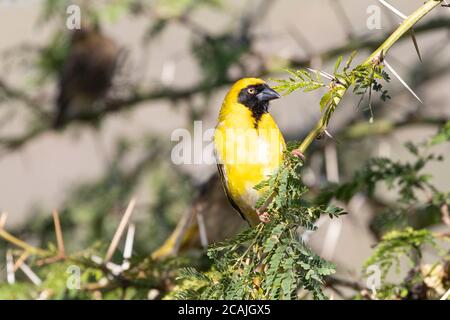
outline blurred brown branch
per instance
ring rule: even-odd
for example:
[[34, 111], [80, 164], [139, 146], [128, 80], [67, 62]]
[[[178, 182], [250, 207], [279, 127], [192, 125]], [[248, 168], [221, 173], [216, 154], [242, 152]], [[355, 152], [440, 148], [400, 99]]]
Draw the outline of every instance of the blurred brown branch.
[[[188, 100], [199, 94], [209, 94], [213, 91], [233, 83], [246, 74], [240, 74], [239, 76], [222, 78], [215, 82], [207, 82], [203, 81], [185, 88], [173, 88], [167, 87], [153, 88], [147, 91], [137, 90], [135, 85], [131, 85], [131, 93], [128, 97], [110, 99], [104, 102], [101, 107], [70, 116], [66, 119], [65, 124], [80, 123], [92, 124], [101, 121], [106, 115], [135, 107], [141, 103], [160, 100], [166, 100], [176, 103], [182, 100]], [[24, 133], [10, 137], [6, 136], [0, 137], [0, 155], [19, 149], [27, 143], [38, 137], [45, 132], [53, 130], [51, 123], [51, 116], [36, 99], [30, 97], [21, 90], [12, 88], [0, 79], [0, 93], [11, 99], [19, 101], [38, 116], [36, 120]], [[368, 39], [366, 35], [351, 38], [347, 44], [330, 49], [316, 55], [300, 59], [292, 58], [287, 64], [294, 68], [309, 66], [312, 60], [318, 57], [325, 62], [338, 56], [355, 50], [370, 49], [376, 48], [390, 31], [375, 39]], [[416, 34], [424, 33], [450, 27], [450, 20], [442, 18], [437, 18], [417, 26], [415, 30]], [[259, 77], [264, 77], [276, 71], [271, 69], [263, 62], [253, 75]], [[258, 53], [250, 51], [251, 55], [255, 56], [258, 60], [262, 58], [269, 59]]]
[[0, 92], [6, 99], [17, 100], [22, 102], [24, 106], [28, 108], [33, 113], [42, 118], [48, 117], [49, 115], [48, 113], [41, 109], [41, 105], [38, 102], [38, 98], [33, 98], [29, 96], [23, 91], [19, 89], [14, 88], [6, 83], [0, 78]]

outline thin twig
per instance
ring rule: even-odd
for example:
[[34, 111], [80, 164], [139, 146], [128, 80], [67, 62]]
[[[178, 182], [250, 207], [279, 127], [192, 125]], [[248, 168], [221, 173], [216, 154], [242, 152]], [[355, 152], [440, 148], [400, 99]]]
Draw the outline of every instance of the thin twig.
[[2, 212], [0, 216], [0, 229], [3, 229], [6, 223], [7, 218], [8, 214], [6, 212]]
[[55, 255], [57, 256], [52, 256], [42, 259], [37, 260], [35, 263], [35, 265], [40, 266], [52, 264], [58, 262], [62, 260], [64, 260], [68, 257], [63, 256]]
[[104, 260], [105, 263], [110, 261], [117, 247], [121, 237], [124, 231], [126, 226], [128, 223], [134, 208], [136, 202], [136, 198], [132, 198], [124, 214], [114, 235]]
[[52, 212], [54, 223], [55, 231], [57, 240], [58, 252], [58, 256], [60, 257], [64, 257], [65, 255], [65, 250], [63, 236], [60, 220], [59, 215], [56, 209], [55, 208]]
[[343, 279], [336, 277], [330, 276], [326, 278], [325, 282], [326, 286], [337, 286], [346, 287], [352, 289], [356, 291], [360, 291], [366, 289], [361, 283], [354, 281]]
[[25, 106], [29, 108], [29, 109], [43, 120], [48, 119], [50, 114], [41, 109], [42, 106], [35, 100], [37, 99], [32, 98], [27, 95], [22, 91], [11, 87], [5, 83], [1, 78], [0, 81], [0, 91], [7, 97], [11, 99], [15, 99], [23, 102]]
[[23, 241], [12, 235], [5, 230], [4, 229], [0, 229], [0, 237], [16, 246], [21, 248], [31, 253], [41, 255], [46, 255], [47, 251], [44, 250], [30, 245], [24, 241]]
[[17, 260], [14, 265], [14, 271], [17, 271], [20, 267], [26, 260], [29, 256], [31, 254], [27, 251], [24, 251]]

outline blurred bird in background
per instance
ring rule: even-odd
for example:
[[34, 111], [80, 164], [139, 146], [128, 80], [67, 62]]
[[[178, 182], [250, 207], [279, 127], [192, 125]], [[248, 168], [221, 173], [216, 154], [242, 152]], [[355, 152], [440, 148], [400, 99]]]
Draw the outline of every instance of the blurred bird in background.
[[53, 123], [55, 128], [59, 128], [63, 126], [69, 117], [82, 111], [83, 109], [90, 108], [105, 97], [111, 85], [119, 54], [119, 49], [115, 42], [110, 38], [102, 34], [100, 26], [98, 24], [91, 26], [82, 26], [81, 29], [73, 31], [70, 41], [69, 47], [69, 51], [65, 60], [59, 76], [59, 91], [56, 100], [56, 111]]
[[263, 206], [256, 210], [256, 203], [265, 191], [265, 189], [256, 190], [254, 187], [274, 173], [281, 164], [285, 147], [285, 141], [276, 123], [268, 111], [270, 101], [281, 97], [278, 93], [267, 85], [263, 80], [255, 78], [244, 78], [235, 83], [226, 96], [221, 108], [214, 137], [214, 143], [219, 172], [227, 196], [231, 204], [252, 227], [262, 222], [267, 222], [269, 218]]

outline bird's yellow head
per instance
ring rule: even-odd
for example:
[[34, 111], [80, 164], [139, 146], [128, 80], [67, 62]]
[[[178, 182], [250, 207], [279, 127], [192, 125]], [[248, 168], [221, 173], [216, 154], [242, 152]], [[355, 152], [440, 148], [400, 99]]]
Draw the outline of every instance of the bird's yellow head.
[[266, 84], [264, 80], [256, 78], [244, 78], [239, 80], [232, 86], [225, 99], [224, 107], [237, 103], [246, 107], [252, 112], [252, 116], [258, 121], [264, 113], [268, 113], [269, 102], [274, 99], [280, 98], [280, 95]]

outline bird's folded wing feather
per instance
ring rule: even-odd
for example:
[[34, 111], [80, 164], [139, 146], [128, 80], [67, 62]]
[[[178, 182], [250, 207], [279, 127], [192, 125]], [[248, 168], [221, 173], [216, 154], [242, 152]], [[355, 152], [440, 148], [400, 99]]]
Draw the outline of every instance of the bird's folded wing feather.
[[247, 221], [247, 220], [239, 207], [233, 199], [230, 194], [227, 187], [227, 183], [226, 178], [223, 171], [223, 165], [221, 164], [217, 164], [219, 174], [222, 181], [222, 184], [226, 195], [230, 203], [235, 210], [240, 214], [243, 219]]

